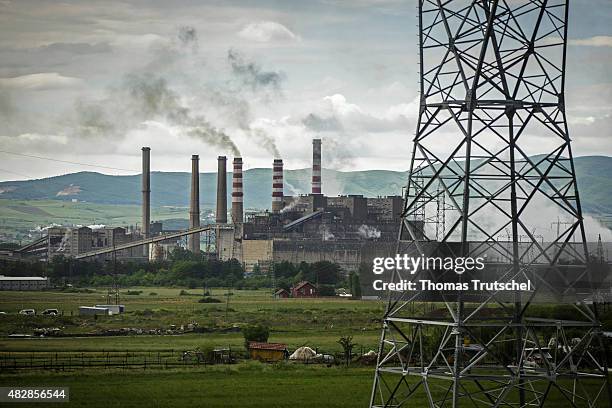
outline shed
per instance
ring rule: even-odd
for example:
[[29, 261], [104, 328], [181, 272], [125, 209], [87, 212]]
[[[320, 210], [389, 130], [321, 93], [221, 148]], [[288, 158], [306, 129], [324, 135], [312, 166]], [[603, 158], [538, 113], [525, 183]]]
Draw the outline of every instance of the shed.
[[249, 342], [248, 347], [250, 358], [254, 360], [258, 360], [264, 362], [275, 362], [283, 360], [287, 358], [289, 353], [285, 344], [277, 343], [253, 342]]
[[318, 296], [318, 292], [316, 286], [311, 283], [307, 281], [303, 281], [298, 284], [295, 287], [291, 288], [291, 293], [292, 297], [297, 298], [313, 298]]
[[289, 298], [290, 294], [288, 291], [282, 288], [279, 288], [274, 294], [274, 298]]

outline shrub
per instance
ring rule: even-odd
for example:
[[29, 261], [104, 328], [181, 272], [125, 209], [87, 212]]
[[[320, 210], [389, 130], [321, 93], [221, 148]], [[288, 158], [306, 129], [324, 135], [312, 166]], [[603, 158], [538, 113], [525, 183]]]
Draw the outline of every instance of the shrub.
[[128, 290], [126, 293], [126, 295], [138, 295], [142, 294], [143, 291], [139, 290]]

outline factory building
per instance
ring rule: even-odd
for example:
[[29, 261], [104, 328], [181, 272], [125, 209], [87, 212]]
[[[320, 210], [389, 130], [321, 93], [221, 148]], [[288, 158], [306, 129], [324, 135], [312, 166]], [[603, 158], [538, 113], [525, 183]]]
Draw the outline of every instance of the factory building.
[[29, 290], [42, 290], [50, 287], [48, 278], [44, 277], [12, 277], [0, 275], [0, 290], [28, 291]]
[[[142, 233], [137, 231], [129, 231], [125, 228], [121, 227], [108, 227], [94, 228], [82, 226], [84, 227], [53, 227], [48, 229], [48, 250], [49, 258], [60, 255], [71, 257], [98, 249], [112, 247], [117, 245], [124, 244], [142, 239]], [[126, 260], [143, 261], [149, 259], [142, 251], [142, 246], [116, 251], [116, 259], [121, 260]], [[160, 223], [151, 223], [150, 231], [161, 227]]]
[[317, 138], [313, 141], [312, 194], [293, 196], [283, 195], [283, 162], [279, 158], [273, 161], [271, 211], [242, 214], [242, 160], [239, 159], [240, 168], [235, 167], [234, 192], [238, 186], [240, 208], [233, 207], [233, 228], [216, 230], [216, 248], [218, 258], [222, 260], [236, 259], [243, 264], [248, 274], [256, 268], [266, 273], [275, 262], [288, 261], [293, 263], [327, 261], [339, 264], [346, 273], [357, 270], [366, 257], [365, 253], [376, 252], [377, 246], [392, 247], [397, 238], [403, 199], [399, 196], [369, 198], [362, 195], [344, 195], [333, 197], [322, 194], [321, 162], [322, 142]]

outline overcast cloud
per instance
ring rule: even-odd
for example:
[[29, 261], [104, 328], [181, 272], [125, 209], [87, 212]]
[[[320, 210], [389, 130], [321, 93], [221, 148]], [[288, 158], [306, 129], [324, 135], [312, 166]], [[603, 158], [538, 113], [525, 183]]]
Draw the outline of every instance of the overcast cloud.
[[[0, 150], [139, 171], [140, 146], [152, 146], [152, 170], [189, 171], [191, 154], [200, 154], [203, 171], [215, 170], [217, 154], [234, 155], [238, 149], [247, 167], [270, 167], [275, 155], [284, 158], [286, 168], [308, 167], [311, 157], [311, 138], [322, 137], [325, 168], [407, 170], [417, 115], [417, 78], [416, 9], [412, 1], [376, 0], [264, 1], [63, 1], [2, 0], [0, 8]], [[570, 131], [575, 155], [612, 154], [610, 131], [612, 123], [612, 2], [604, 0], [573, 0], [571, 14], [567, 98]], [[113, 171], [0, 154], [0, 180], [42, 177], [84, 170]], [[535, 140], [532, 153], [537, 153], [541, 141]]]

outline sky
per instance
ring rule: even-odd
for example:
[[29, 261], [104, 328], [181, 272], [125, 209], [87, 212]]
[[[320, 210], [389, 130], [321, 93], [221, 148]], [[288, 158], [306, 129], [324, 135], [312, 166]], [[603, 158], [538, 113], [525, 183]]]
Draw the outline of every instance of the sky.
[[[418, 106], [417, 4], [415, 0], [209, 1], [58, 1], [0, 0], [0, 181], [38, 178], [80, 171], [96, 171], [108, 174], [138, 174], [141, 146], [150, 146], [152, 171], [189, 171], [191, 154], [200, 154], [202, 171], [215, 171], [217, 155], [242, 156], [246, 168], [269, 167], [276, 156], [284, 159], [286, 169], [305, 168], [311, 164], [311, 138], [322, 137], [324, 167], [347, 171], [369, 169], [408, 170]], [[612, 90], [612, 0], [571, 0], [566, 95], [568, 119], [574, 155], [611, 155]]]

